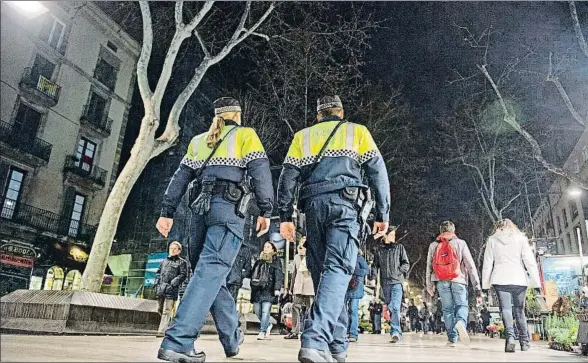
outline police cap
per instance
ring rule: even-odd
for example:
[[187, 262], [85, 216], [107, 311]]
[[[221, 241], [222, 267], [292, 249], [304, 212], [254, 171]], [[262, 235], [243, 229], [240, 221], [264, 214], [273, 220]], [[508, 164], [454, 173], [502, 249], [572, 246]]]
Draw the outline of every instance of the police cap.
[[317, 100], [317, 112], [332, 108], [343, 108], [342, 102], [339, 96], [337, 95], [333, 95], [335, 96], [325, 96]]
[[231, 97], [223, 97], [218, 99], [213, 102], [215, 115], [221, 114], [227, 112], [242, 112], [241, 107], [238, 101]]

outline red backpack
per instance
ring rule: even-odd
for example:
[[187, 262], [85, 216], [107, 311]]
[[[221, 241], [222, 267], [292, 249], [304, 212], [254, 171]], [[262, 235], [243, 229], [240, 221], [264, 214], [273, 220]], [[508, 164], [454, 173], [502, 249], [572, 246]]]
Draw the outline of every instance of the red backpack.
[[442, 281], [455, 279], [461, 274], [460, 266], [460, 262], [454, 247], [452, 245], [448, 239], [444, 238], [440, 238], [437, 240], [438, 244], [433, 259], [433, 270], [438, 279]]

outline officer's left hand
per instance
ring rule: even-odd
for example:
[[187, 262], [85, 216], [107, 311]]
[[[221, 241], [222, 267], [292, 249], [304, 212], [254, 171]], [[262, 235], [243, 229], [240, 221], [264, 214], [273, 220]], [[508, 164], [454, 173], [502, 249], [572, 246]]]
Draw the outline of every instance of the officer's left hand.
[[258, 232], [257, 237], [259, 237], [263, 235], [269, 231], [270, 225], [270, 219], [268, 218], [264, 218], [263, 216], [259, 216], [257, 220], [256, 232], [257, 231]]
[[374, 239], [377, 239], [383, 236], [387, 231], [389, 226], [389, 222], [375, 222], [373, 228]]
[[280, 225], [280, 233], [282, 237], [291, 242], [295, 241], [295, 236], [296, 230], [295, 226], [293, 222], [282, 222]]

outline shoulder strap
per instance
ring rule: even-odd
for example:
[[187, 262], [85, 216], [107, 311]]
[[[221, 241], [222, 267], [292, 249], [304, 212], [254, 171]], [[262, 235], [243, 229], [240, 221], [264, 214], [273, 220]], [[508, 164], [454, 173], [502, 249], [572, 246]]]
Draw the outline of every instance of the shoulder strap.
[[199, 179], [203, 172], [203, 171], [210, 161], [223, 141], [235, 130], [239, 128], [241, 126], [235, 126], [230, 130], [229, 130], [225, 136], [216, 143], [216, 144], [209, 155], [205, 160], [201, 167], [200, 167], [196, 173], [196, 178], [194, 179]]
[[322, 157], [326, 150], [330, 142], [334, 135], [340, 127], [343, 124], [347, 122], [345, 120], [341, 120], [334, 128], [317, 155], [313, 163], [313, 165], [310, 171], [309, 176], [310, 177], [313, 173], [322, 160]]

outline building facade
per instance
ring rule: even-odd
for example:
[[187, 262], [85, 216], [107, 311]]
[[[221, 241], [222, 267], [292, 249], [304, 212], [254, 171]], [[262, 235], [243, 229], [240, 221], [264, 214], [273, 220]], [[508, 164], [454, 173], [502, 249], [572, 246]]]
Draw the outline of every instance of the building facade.
[[[588, 234], [587, 230], [588, 210], [588, 191], [582, 190], [565, 179], [559, 178], [551, 186], [544, 196], [534, 215], [533, 221], [536, 238], [551, 254], [570, 255], [578, 255], [581, 242], [583, 255], [588, 254]], [[584, 182], [588, 182], [588, 129], [586, 129], [580, 137], [565, 163], [563, 168]]]
[[[122, 144], [135, 81], [135, 69], [141, 46], [92, 3], [50, 2], [29, 2], [24, 9], [15, 2], [1, 2], [1, 13], [0, 202], [0, 234], [2, 257], [1, 295], [19, 288], [50, 289], [77, 288], [104, 204], [116, 177]], [[31, 7], [42, 11], [31, 15]]]

